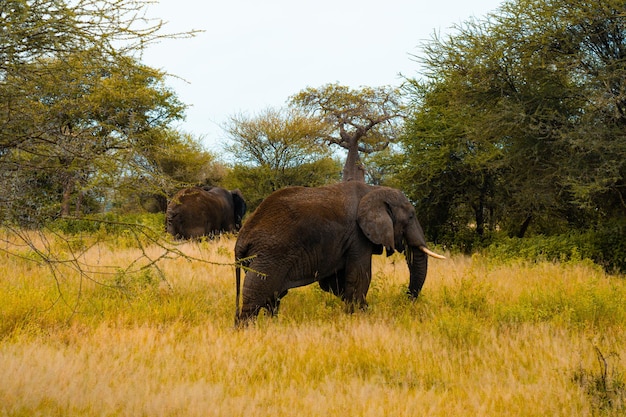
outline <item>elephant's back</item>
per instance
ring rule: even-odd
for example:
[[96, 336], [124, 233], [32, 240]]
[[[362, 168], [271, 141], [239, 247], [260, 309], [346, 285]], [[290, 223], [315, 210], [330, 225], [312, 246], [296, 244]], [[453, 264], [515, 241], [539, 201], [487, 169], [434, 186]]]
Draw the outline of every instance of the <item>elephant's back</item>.
[[284, 188], [275, 192], [263, 200], [253, 213], [247, 218], [238, 234], [237, 241], [235, 247], [235, 254], [237, 258], [244, 258], [249, 256], [249, 251], [251, 247], [268, 246], [262, 243], [274, 240], [275, 235], [281, 233], [285, 230], [287, 220], [292, 214], [291, 203], [294, 196], [299, 195], [304, 187], [295, 186]]
[[290, 246], [299, 245], [306, 247], [327, 236], [341, 240], [341, 236], [336, 235], [350, 230], [350, 218], [355, 220], [358, 202], [352, 192], [346, 192], [346, 187], [346, 183], [320, 187], [308, 187], [294, 186], [284, 188], [273, 193], [262, 202], [246, 221], [239, 233], [235, 249], [236, 258], [244, 258], [263, 251], [291, 251]]
[[273, 193], [264, 200], [250, 216], [245, 223], [241, 231], [267, 229], [274, 230], [282, 224], [293, 226], [294, 222], [323, 215], [330, 215], [334, 217], [345, 211], [344, 205], [341, 194], [332, 189], [324, 187], [309, 187], [294, 186], [284, 188]]
[[196, 203], [206, 198], [208, 192], [198, 187], [189, 187], [180, 190], [173, 196], [168, 206], [170, 210], [181, 206]]

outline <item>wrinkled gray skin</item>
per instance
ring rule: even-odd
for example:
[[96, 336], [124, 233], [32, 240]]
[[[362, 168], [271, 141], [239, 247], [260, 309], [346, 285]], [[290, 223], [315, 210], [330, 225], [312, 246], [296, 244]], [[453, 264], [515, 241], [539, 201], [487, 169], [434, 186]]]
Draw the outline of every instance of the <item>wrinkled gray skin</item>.
[[191, 187], [179, 191], [168, 204], [166, 214], [166, 231], [179, 239], [189, 239], [210, 236], [223, 232], [236, 232], [241, 226], [242, 220], [246, 210], [246, 203], [239, 190], [229, 191], [219, 187]]
[[277, 312], [281, 298], [292, 288], [303, 286], [318, 281], [321, 288], [342, 298], [346, 304], [346, 310], [351, 313], [355, 307], [367, 308], [366, 297], [371, 282], [371, 259], [373, 254], [381, 254], [386, 247], [388, 255], [394, 251], [405, 252], [410, 273], [409, 295], [417, 298], [425, 281], [427, 270], [427, 256], [424, 250], [437, 257], [442, 257], [428, 251], [422, 229], [415, 215], [415, 210], [401, 191], [389, 187], [372, 186], [359, 182], [343, 182], [337, 184], [315, 188], [289, 187], [275, 192], [265, 199], [242, 227], [235, 246], [236, 261], [247, 268], [243, 282], [241, 311], [239, 309], [241, 268], [236, 267], [237, 295], [237, 309], [235, 322], [237, 326], [254, 319], [263, 307], [273, 316]]

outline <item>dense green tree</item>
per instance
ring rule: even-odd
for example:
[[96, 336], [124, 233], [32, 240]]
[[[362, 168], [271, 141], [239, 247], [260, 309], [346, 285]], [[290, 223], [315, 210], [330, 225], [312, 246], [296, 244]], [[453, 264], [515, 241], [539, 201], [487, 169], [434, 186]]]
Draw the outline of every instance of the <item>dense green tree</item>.
[[289, 186], [319, 186], [340, 180], [341, 164], [335, 159], [326, 157], [321, 159], [305, 163], [297, 167], [291, 167], [282, 171], [278, 174], [265, 165], [257, 166], [242, 164], [236, 164], [228, 172], [223, 181], [224, 186], [230, 189], [240, 189], [244, 195], [250, 211], [257, 207], [263, 199], [276, 190]]
[[327, 126], [323, 136], [327, 143], [337, 145], [347, 150], [347, 154], [342, 176], [344, 181], [352, 180], [365, 181], [365, 168], [361, 160], [361, 153], [368, 155], [385, 149], [397, 140], [398, 124], [403, 114], [403, 107], [399, 90], [391, 87], [363, 87], [359, 89], [352, 89], [346, 86], [335, 84], [328, 84], [319, 88], [308, 88], [293, 96], [290, 101], [291, 106], [305, 110], [313, 117], [318, 118]]
[[[69, 217], [57, 219], [59, 215], [72, 215], [124, 205], [129, 197], [147, 191], [162, 192], [170, 181], [189, 178], [190, 171], [163, 153], [177, 149], [187, 153], [188, 167], [204, 165], [205, 156], [189, 157], [196, 146], [183, 136], [171, 130], [170, 123], [182, 118], [185, 107], [164, 83], [165, 73], [143, 65], [140, 60], [143, 48], [162, 37], [173, 37], [160, 34], [161, 21], [146, 19], [146, 8], [150, 3], [143, 0], [1, 0], [0, 5], [0, 221], [3, 239], [2, 252], [46, 265], [59, 293], [57, 300], [77, 313], [83, 293], [65, 295], [62, 280], [69, 268], [78, 271], [80, 278], [99, 282], [113, 290], [121, 281], [129, 282], [135, 273], [146, 277], [147, 269], [158, 268], [158, 260], [167, 255], [185, 256], [162, 237], [162, 228], [145, 218], [126, 222], [108, 214], [79, 220]], [[78, 245], [64, 234], [86, 231], [123, 231], [142, 252], [125, 266], [107, 267], [107, 259], [99, 258], [91, 265], [85, 253], [93, 248], [92, 244]], [[156, 256], [145, 250], [145, 244], [160, 245], [162, 251]], [[106, 270], [117, 272], [114, 286]], [[93, 238], [103, 239], [106, 234], [96, 233]]]
[[103, 203], [104, 190], [118, 185], [129, 176], [147, 177], [155, 173], [146, 152], [158, 148], [159, 131], [167, 128], [172, 121], [182, 118], [185, 107], [164, 84], [164, 73], [141, 64], [136, 58], [145, 46], [160, 38], [161, 22], [141, 19], [146, 3], [135, 0], [74, 1], [60, 0], [7, 0], [0, 4], [0, 141], [0, 163], [2, 214], [4, 221], [19, 216], [26, 222], [35, 223], [55, 215], [85, 211], [83, 201], [88, 196]]
[[168, 200], [172, 196], [181, 188], [193, 185], [220, 185], [227, 173], [227, 168], [224, 163], [220, 162], [214, 154], [205, 150], [200, 139], [189, 134], [170, 129], [153, 129], [152, 134], [153, 138], [144, 146], [136, 162], [142, 166], [140, 170], [127, 171], [123, 178], [124, 182], [117, 187], [120, 202], [130, 210], [137, 207], [137, 203], [146, 210], [150, 212], [165, 212]]
[[468, 129], [469, 123], [478, 123], [478, 118], [488, 116], [476, 114], [470, 109], [463, 115], [457, 113], [447, 103], [453, 88], [449, 90], [446, 85], [421, 85], [414, 82], [408, 91], [415, 97], [420, 97], [421, 105], [409, 118], [405, 126], [403, 141], [405, 152], [403, 162], [395, 168], [400, 170], [398, 176], [403, 188], [415, 201], [426, 232], [434, 242], [447, 241], [470, 225], [479, 237], [484, 235], [485, 228], [494, 228], [494, 188], [500, 173], [501, 147], [489, 142], [486, 130]]
[[499, 10], [486, 19], [468, 21], [446, 39], [435, 37], [424, 48], [422, 80], [411, 80], [412, 111], [402, 140], [408, 155], [401, 169], [404, 184], [415, 184], [412, 196], [438, 227], [457, 233], [468, 228], [484, 234], [481, 222], [488, 228], [503, 228], [513, 235], [523, 236], [530, 224], [536, 232], [552, 233], [570, 227], [585, 228], [607, 217], [624, 216], [626, 142], [623, 124], [626, 60], [626, 21], [623, 2], [610, 0], [590, 3], [576, 0], [541, 1], [537, 0], [517, 0], [504, 3]]
[[[20, 189], [22, 195], [12, 199], [15, 205], [27, 191], [36, 196], [40, 191], [40, 183], [31, 189], [27, 186], [33, 177], [45, 175], [60, 195], [56, 202], [59, 206], [57, 215], [71, 215], [70, 202], [74, 199], [76, 215], [81, 213], [81, 197], [86, 191], [94, 192], [95, 188], [106, 186], [113, 187], [120, 185], [120, 178], [139, 174], [146, 178], [145, 152], [159, 145], [155, 141], [161, 136], [157, 133], [174, 120], [181, 118], [184, 107], [163, 84], [163, 73], [139, 64], [130, 58], [119, 57], [112, 63], [98, 57], [97, 51], [84, 51], [58, 59], [50, 59], [32, 64], [38, 76], [34, 79], [17, 79], [11, 74], [6, 77], [6, 84], [20, 88], [20, 94], [15, 94], [7, 107], [6, 120], [11, 124], [13, 111], [19, 112], [24, 119], [10, 130], [17, 134], [10, 137], [11, 143], [5, 147], [0, 164], [0, 171], [7, 183]], [[37, 208], [42, 215], [47, 209], [42, 200]]]

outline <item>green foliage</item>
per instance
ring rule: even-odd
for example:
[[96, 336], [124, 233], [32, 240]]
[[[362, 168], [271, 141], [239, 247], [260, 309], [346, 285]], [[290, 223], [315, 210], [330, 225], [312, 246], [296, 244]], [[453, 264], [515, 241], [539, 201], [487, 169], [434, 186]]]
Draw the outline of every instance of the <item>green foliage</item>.
[[272, 170], [268, 165], [255, 167], [239, 164], [235, 165], [223, 180], [223, 184], [230, 189], [239, 189], [245, 197], [250, 213], [266, 197], [274, 191], [289, 186], [319, 186], [338, 181], [341, 167], [337, 160], [330, 158], [325, 158], [309, 163], [304, 163], [296, 167], [286, 168], [278, 171]]
[[[146, 178], [155, 176], [154, 170], [145, 164], [147, 150], [157, 147], [158, 130], [166, 128], [167, 124], [181, 117], [183, 107], [163, 85], [164, 74], [141, 65], [131, 59], [122, 57], [111, 63], [95, 59], [91, 51], [62, 58], [34, 64], [43, 74], [32, 80], [15, 79], [12, 75], [7, 81], [27, 91], [20, 99], [11, 100], [12, 111], [28, 112], [32, 113], [31, 124], [19, 126], [25, 138], [16, 146], [10, 143], [0, 161], [0, 168], [12, 166], [22, 167], [17, 171], [3, 169], [0, 173], [6, 180], [5, 198], [10, 202], [7, 217], [20, 212], [20, 203], [32, 199], [37, 206], [46, 208], [47, 204], [60, 204], [59, 215], [85, 212], [83, 205], [86, 196], [90, 194], [104, 198], [107, 189], [122, 188], [122, 183], [132, 183], [142, 176], [147, 184]], [[49, 186], [45, 189], [42, 182], [32, 180], [44, 177]]]
[[164, 130], [173, 122], [182, 118], [185, 107], [164, 83], [165, 73], [143, 65], [136, 58], [143, 48], [160, 37], [161, 21], [140, 19], [146, 4], [135, 0], [88, 2], [9, 0], [0, 5], [0, 69], [0, 179], [0, 219], [36, 228], [58, 215], [78, 215], [108, 208], [113, 191], [127, 185], [141, 192], [150, 185], [157, 192], [162, 192], [160, 172], [153, 158]]
[[566, 0], [550, 1], [509, 1], [488, 18], [466, 22], [447, 38], [435, 37], [424, 46], [423, 81], [409, 80], [406, 92], [411, 105], [402, 140], [406, 158], [398, 168], [397, 178], [416, 205], [429, 239], [453, 246], [459, 234], [466, 243], [465, 232], [470, 230], [481, 238], [500, 230], [511, 236], [523, 236], [527, 233], [562, 234], [571, 229], [588, 230], [592, 226], [624, 217], [626, 154], [623, 58], [626, 47], [626, 23], [623, 17], [623, 1], [613, 1], [590, 3]]
[[154, 140], [150, 149], [145, 156], [164, 174], [177, 183], [188, 184], [218, 184], [222, 179], [223, 172], [216, 162], [216, 156], [205, 150], [199, 140], [188, 134], [182, 134], [176, 131], [166, 130], [159, 132], [162, 136]]
[[610, 220], [598, 226], [597, 230], [588, 233], [591, 241], [593, 242], [593, 253], [592, 258], [610, 272], [617, 272], [626, 273], [626, 220], [622, 219]]
[[554, 261], [565, 262], [572, 261], [577, 262], [584, 258], [589, 260], [593, 251], [593, 243], [588, 240], [589, 236], [578, 233], [566, 235], [544, 236], [540, 235], [532, 237], [522, 238], [512, 238], [504, 237], [496, 239], [487, 247], [485, 251], [488, 256], [501, 261], [512, 260], [528, 260], [536, 262], [547, 261]]
[[284, 109], [278, 110], [268, 109], [254, 117], [233, 116], [227, 128], [228, 134], [234, 143], [225, 149], [230, 152], [238, 163], [251, 166], [265, 166], [276, 172], [290, 168], [294, 168], [306, 163], [310, 163], [330, 155], [329, 150], [324, 147], [321, 141], [324, 136], [326, 127], [319, 120], [308, 117], [300, 111], [293, 109]]
[[139, 158], [142, 164], [140, 168], [127, 173], [114, 184], [115, 193], [112, 198], [113, 208], [119, 211], [130, 212], [145, 210], [152, 213], [165, 212], [168, 200], [181, 188], [198, 185], [220, 185], [225, 177], [227, 169], [217, 158], [214, 154], [205, 150], [200, 140], [188, 134], [167, 128], [152, 131], [149, 141], [143, 144]]
[[624, 243], [624, 237], [626, 236], [623, 222], [610, 222], [606, 225], [600, 227], [596, 231], [574, 232], [567, 234], [546, 236], [540, 235], [524, 238], [497, 237], [482, 251], [488, 256], [501, 261], [520, 259], [536, 262], [543, 261], [576, 262], [587, 259], [600, 265], [609, 273], [626, 273], [626, 247]]
[[223, 180], [223, 184], [231, 189], [237, 188], [241, 190], [246, 199], [249, 209], [253, 209], [271, 192], [290, 185], [315, 186], [322, 185], [338, 179], [340, 169], [337, 162], [330, 155], [330, 150], [321, 143], [326, 127], [315, 118], [311, 118], [296, 110], [275, 110], [269, 109], [254, 118], [240, 116], [232, 118], [227, 130], [234, 144], [226, 148], [234, 157], [236, 164]]

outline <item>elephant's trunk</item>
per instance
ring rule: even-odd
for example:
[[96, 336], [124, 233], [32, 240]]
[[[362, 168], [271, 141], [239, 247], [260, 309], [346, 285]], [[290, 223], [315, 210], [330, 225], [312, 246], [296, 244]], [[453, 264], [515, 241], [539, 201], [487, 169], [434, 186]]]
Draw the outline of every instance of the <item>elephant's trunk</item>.
[[417, 247], [410, 246], [407, 247], [405, 252], [410, 274], [408, 293], [412, 298], [417, 298], [422, 288], [426, 278], [427, 273], [428, 255]]

